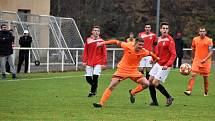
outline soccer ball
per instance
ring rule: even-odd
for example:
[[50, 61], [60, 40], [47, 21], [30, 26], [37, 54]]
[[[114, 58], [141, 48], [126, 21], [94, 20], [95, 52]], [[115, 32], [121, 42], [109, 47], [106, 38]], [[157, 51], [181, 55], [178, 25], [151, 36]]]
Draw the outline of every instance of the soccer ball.
[[185, 63], [181, 65], [179, 70], [182, 75], [189, 75], [191, 71], [191, 66], [187, 63]]

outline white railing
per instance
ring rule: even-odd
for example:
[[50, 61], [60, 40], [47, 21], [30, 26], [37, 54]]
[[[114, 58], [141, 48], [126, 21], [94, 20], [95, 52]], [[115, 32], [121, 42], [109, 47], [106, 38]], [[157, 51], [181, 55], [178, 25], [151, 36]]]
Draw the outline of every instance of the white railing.
[[[79, 63], [83, 61], [81, 60], [79, 60], [79, 51], [83, 51], [83, 48], [26, 48], [14, 47], [14, 50], [44, 50], [48, 51], [46, 53], [46, 71], [48, 72], [50, 71], [49, 67], [50, 69], [50, 65], [53, 63], [50, 63], [49, 58], [49, 51], [52, 50], [60, 50], [61, 52], [61, 70], [63, 73], [65, 64], [64, 60], [64, 56], [65, 58], [64, 53], [65, 55], [64, 50], [71, 50], [75, 51], [75, 69], [77, 72], [79, 65]], [[108, 51], [112, 51], [112, 68], [114, 69], [115, 67], [116, 51], [121, 51], [124, 49], [120, 48], [107, 48]], [[32, 64], [30, 57], [31, 59], [31, 55], [32, 51], [29, 51], [29, 64], [28, 73], [31, 73], [31, 62]]]
[[[50, 63], [50, 59], [48, 58], [50, 58], [49, 54], [50, 50], [59, 50], [61, 53], [61, 69], [62, 73], [64, 71], [64, 67], [66, 64], [64, 61], [65, 55], [64, 57], [65, 51], [63, 50], [71, 50], [75, 51], [75, 65], [74, 63], [75, 69], [77, 72], [79, 65], [82, 61], [79, 57], [81, 54], [78, 53], [83, 52], [83, 48], [26, 48], [14, 47], [14, 50], [43, 50], [47, 51], [46, 54], [46, 63], [44, 63], [42, 64], [46, 65], [46, 71], [49, 72], [50, 70], [50, 65], [54, 64], [52, 63]], [[121, 51], [124, 49], [120, 48], [107, 48], [107, 51], [112, 51], [112, 57], [111, 64], [112, 62], [111, 66], [114, 70], [115, 67], [116, 57], [116, 51]], [[31, 73], [31, 62], [32, 64], [30, 57], [31, 59], [31, 55], [32, 51], [29, 51], [29, 66], [28, 73]], [[192, 49], [190, 48], [185, 48], [182, 50], [186, 51], [190, 51]], [[74, 64], [69, 64], [72, 66]]]

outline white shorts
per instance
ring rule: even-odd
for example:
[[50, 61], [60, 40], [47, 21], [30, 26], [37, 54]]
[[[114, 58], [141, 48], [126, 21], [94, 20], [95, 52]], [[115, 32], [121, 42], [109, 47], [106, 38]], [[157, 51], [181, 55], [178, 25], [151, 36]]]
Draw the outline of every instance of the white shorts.
[[165, 80], [167, 77], [171, 68], [172, 67], [168, 67], [166, 70], [162, 70], [162, 66], [160, 66], [157, 62], [152, 68], [150, 72], [149, 71], [150, 76], [152, 76], [156, 79], [162, 82], [163, 84], [165, 81]]
[[86, 71], [85, 76], [87, 76], [100, 75], [101, 73], [101, 69], [102, 71], [101, 66], [102, 65], [98, 65], [94, 66], [86, 66], [85, 71], [85, 73]]
[[143, 57], [141, 61], [140, 62], [139, 68], [140, 67], [152, 67], [152, 66], [151, 62], [152, 58], [151, 56], [145, 56], [147, 57]]

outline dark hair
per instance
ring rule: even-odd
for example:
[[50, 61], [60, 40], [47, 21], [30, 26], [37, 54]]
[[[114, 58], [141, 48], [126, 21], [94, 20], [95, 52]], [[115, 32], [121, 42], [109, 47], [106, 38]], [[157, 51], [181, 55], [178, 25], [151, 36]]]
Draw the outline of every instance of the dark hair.
[[150, 25], [151, 27], [151, 24], [147, 23], [145, 23], [145, 27], [146, 25]]
[[142, 42], [144, 42], [143, 38], [138, 37], [135, 39], [135, 43]]
[[206, 31], [206, 27], [205, 26], [201, 26], [200, 25], [199, 30], [201, 29], [205, 29]]
[[1, 26], [1, 30], [3, 26], [8, 26], [6, 24], [2, 24]]
[[96, 28], [100, 29], [100, 26], [96, 25], [92, 27], [93, 28], [91, 29]]
[[162, 27], [164, 25], [169, 25], [168, 22], [161, 22], [160, 27]]

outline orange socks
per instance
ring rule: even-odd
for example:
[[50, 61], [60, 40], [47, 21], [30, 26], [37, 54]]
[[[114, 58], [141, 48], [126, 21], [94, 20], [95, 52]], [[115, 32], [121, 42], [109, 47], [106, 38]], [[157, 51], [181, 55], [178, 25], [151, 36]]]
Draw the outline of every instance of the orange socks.
[[132, 89], [131, 94], [134, 95], [139, 92], [140, 92], [144, 89], [142, 85], [139, 84], [135, 89]]
[[104, 104], [106, 101], [106, 99], [107, 101], [110, 96], [112, 91], [108, 88], [104, 91], [102, 98], [101, 98], [99, 103], [102, 105], [104, 105]]
[[[192, 79], [190, 79], [188, 85], [188, 90], [191, 91], [192, 91], [192, 89], [194, 85], [195, 81]], [[205, 94], [209, 93], [208, 92], [208, 80], [205, 80], [204, 83]]]
[[208, 92], [208, 80], [205, 80], [204, 83], [205, 94], [209, 93]]
[[188, 85], [188, 90], [191, 91], [192, 91], [193, 86], [194, 86], [195, 81], [196, 80], [190, 79]]

